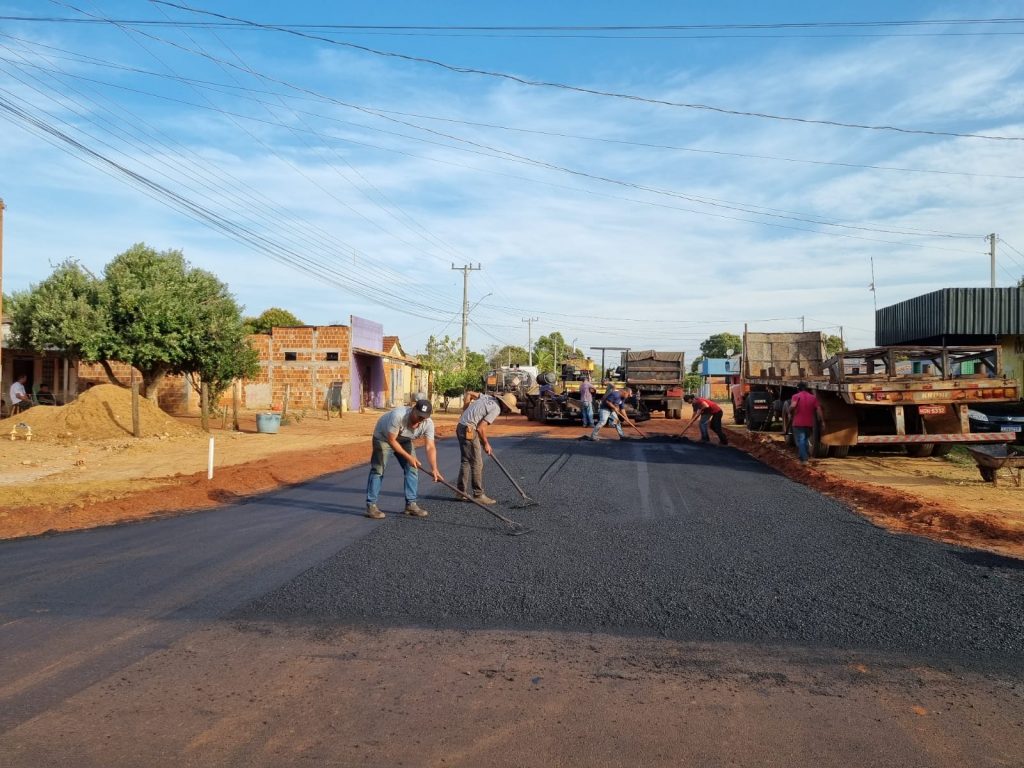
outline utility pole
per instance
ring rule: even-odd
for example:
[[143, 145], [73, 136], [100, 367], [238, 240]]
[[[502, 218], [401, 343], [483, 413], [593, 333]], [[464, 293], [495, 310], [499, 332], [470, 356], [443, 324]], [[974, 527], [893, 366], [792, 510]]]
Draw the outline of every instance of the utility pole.
[[801, 316], [801, 331], [804, 332], [805, 330], [805, 316]]
[[464, 369], [466, 365], [466, 346], [467, 330], [468, 308], [468, 276], [470, 271], [477, 271], [481, 269], [479, 262], [475, 268], [471, 265], [466, 265], [462, 267], [456, 267], [453, 262], [450, 269], [454, 270], [463, 271], [464, 279], [462, 314], [461, 349], [462, 363]]
[[523, 318], [522, 321], [528, 324], [528, 365], [532, 367], [532, 323], [540, 320], [536, 316], [531, 318]]
[[988, 237], [990, 245], [990, 256], [991, 278], [991, 288], [996, 288], [996, 241], [997, 237], [995, 233], [991, 233]]

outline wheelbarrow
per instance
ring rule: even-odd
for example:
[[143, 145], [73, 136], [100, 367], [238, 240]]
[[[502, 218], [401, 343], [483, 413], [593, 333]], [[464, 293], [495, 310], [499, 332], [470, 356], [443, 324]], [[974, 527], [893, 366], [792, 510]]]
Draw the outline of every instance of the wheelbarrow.
[[1024, 472], [1024, 450], [1016, 446], [1002, 444], [1000, 445], [972, 445], [966, 446], [977, 465], [982, 478], [996, 486], [998, 469], [1007, 469], [1017, 488], [1022, 486], [1022, 472]]

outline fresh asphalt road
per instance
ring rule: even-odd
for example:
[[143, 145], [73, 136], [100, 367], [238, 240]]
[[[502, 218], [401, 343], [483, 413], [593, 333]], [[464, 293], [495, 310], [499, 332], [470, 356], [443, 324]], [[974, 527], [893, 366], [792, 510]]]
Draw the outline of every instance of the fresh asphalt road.
[[[597, 632], [683, 641], [894, 654], [912, 663], [953, 665], [1019, 681], [1024, 664], [1024, 570], [1022, 562], [883, 532], [836, 503], [767, 469], [736, 450], [669, 442], [584, 442], [533, 438], [495, 442], [501, 455], [540, 505], [516, 510], [517, 495], [492, 464], [487, 466], [488, 491], [504, 501], [503, 511], [535, 529], [527, 536], [507, 537], [500, 522], [424, 479], [420, 498], [433, 514], [424, 521], [392, 515], [382, 524], [362, 518], [365, 466], [213, 511], [99, 530], [0, 544], [0, 750], [19, 757], [12, 765], [35, 765], [31, 729], [75, 695], [220, 620], [326, 626], [352, 625]], [[401, 474], [396, 465], [386, 474], [382, 508], [401, 510]], [[442, 441], [438, 446], [444, 475], [454, 480], [458, 459], [455, 441]]]

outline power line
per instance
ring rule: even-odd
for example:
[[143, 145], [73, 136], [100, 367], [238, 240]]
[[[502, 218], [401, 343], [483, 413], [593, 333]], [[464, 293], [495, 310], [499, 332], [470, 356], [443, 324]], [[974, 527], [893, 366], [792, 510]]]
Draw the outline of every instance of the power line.
[[[782, 211], [757, 205], [703, 197], [629, 182], [558, 165], [510, 152], [381, 114], [370, 108], [351, 104], [249, 69], [244, 70], [258, 77], [345, 107], [353, 109], [444, 138], [484, 150], [490, 156], [553, 170], [610, 184], [627, 187], [654, 194], [682, 199], [702, 205], [767, 217], [813, 224], [819, 226], [892, 234], [975, 239], [978, 235], [932, 231], [906, 231], [830, 222], [789, 211]], [[242, 68], [206, 52], [187, 48], [171, 41], [143, 33], [146, 36], [230, 67]], [[664, 206], [696, 214], [772, 226], [782, 226], [740, 217], [724, 216], [690, 209]], [[403, 134], [394, 135], [434, 144], [428, 140]], [[852, 238], [880, 242], [891, 241], [845, 235]], [[932, 246], [935, 250], [957, 250], [974, 253], [960, 249], [944, 249]], [[371, 130], [390, 133], [381, 129], [362, 126]], [[783, 227], [805, 231], [809, 231], [799, 227]], [[842, 233], [822, 232], [843, 237]], [[918, 244], [906, 243], [916, 247], [929, 247]], [[451, 145], [441, 144], [449, 149]]]
[[[631, 94], [589, 88], [551, 81], [535, 80], [503, 72], [453, 65], [438, 60], [390, 51], [386, 51], [296, 30], [256, 22], [163, 0], [150, 0], [151, 3], [164, 5], [200, 14], [242, 23], [299, 37], [360, 51], [382, 57], [426, 64], [460, 74], [471, 74], [505, 80], [532, 87], [556, 89], [636, 102], [719, 113], [731, 115], [826, 126], [877, 131], [888, 131], [909, 134], [969, 138], [1002, 141], [1024, 141], [1024, 136], [1016, 137], [907, 128], [897, 126], [854, 123], [771, 114], [696, 103], [677, 102]], [[80, 10], [61, 1], [61, 5]]]

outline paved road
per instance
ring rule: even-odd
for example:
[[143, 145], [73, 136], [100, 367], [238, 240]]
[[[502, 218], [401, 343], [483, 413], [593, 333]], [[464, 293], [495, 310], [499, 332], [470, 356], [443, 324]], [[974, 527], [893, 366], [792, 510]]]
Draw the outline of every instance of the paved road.
[[[921, 679], [898, 670], [927, 668], [955, 675], [944, 683], [943, 707], [999, 701], [1000, 727], [1020, 726], [1024, 651], [1024, 571], [1020, 562], [885, 533], [828, 499], [783, 478], [734, 450], [683, 444], [530, 439], [499, 442], [499, 451], [542, 505], [508, 512], [536, 529], [530, 536], [511, 537], [486, 513], [426, 488], [431, 517], [422, 521], [393, 516], [381, 524], [360, 518], [365, 469], [352, 470], [225, 509], [160, 521], [0, 545], [0, 728], [0, 747], [19, 765], [58, 765], [74, 754], [80, 765], [159, 763], [187, 746], [197, 766], [211, 762], [189, 728], [215, 718], [219, 742], [238, 741], [241, 699], [219, 714], [191, 702], [230, 666], [221, 659], [196, 667], [196, 649], [239, 648], [262, 665], [281, 647], [307, 646], [353, 626], [372, 632], [462, 632], [459, 646], [437, 640], [453, 657], [466, 648], [465, 631], [568, 631], [582, 637], [614, 636], [726, 649], [731, 659], [779, 648], [788, 654], [823, 654], [831, 665], [847, 665], [854, 653], [892, 670], [877, 686], [921, 687]], [[961, 754], [973, 754], [975, 764], [1009, 764], [1022, 738], [992, 733], [993, 717], [978, 708], [971, 726], [922, 763], [916, 737], [875, 734], [857, 749], [883, 747], [908, 765], [954, 765]], [[304, 687], [289, 707], [258, 727], [271, 743], [326, 741], [335, 724], [318, 719]], [[289, 765], [300, 754], [255, 752], [248, 748], [219, 756], [224, 765]], [[158, 715], [141, 705], [171, 692], [187, 701], [177, 725], [156, 726]], [[357, 656], [332, 649], [338, 683], [351, 688]], [[399, 474], [393, 470], [385, 482], [385, 508], [401, 508]], [[391, 764], [396, 743], [384, 739], [376, 762], [365, 753], [350, 764]], [[488, 490], [510, 503], [516, 496], [491, 465]], [[103, 740], [82, 723], [109, 724], [115, 706], [121, 729]], [[452, 478], [457, 459], [453, 444], [442, 442], [442, 470]], [[392, 644], [394, 670], [407, 663], [405, 646]], [[262, 673], [255, 666], [232, 673], [252, 684]], [[666, 741], [665, 765], [686, 737]], [[855, 714], [872, 723], [869, 704], [861, 701]], [[591, 639], [594, 649], [624, 641]], [[609, 715], [602, 709], [592, 713], [593, 725]], [[133, 726], [137, 733], [130, 746], [122, 738]], [[805, 731], [820, 727], [797, 717]], [[740, 683], [737, 697], [755, 690]]]

